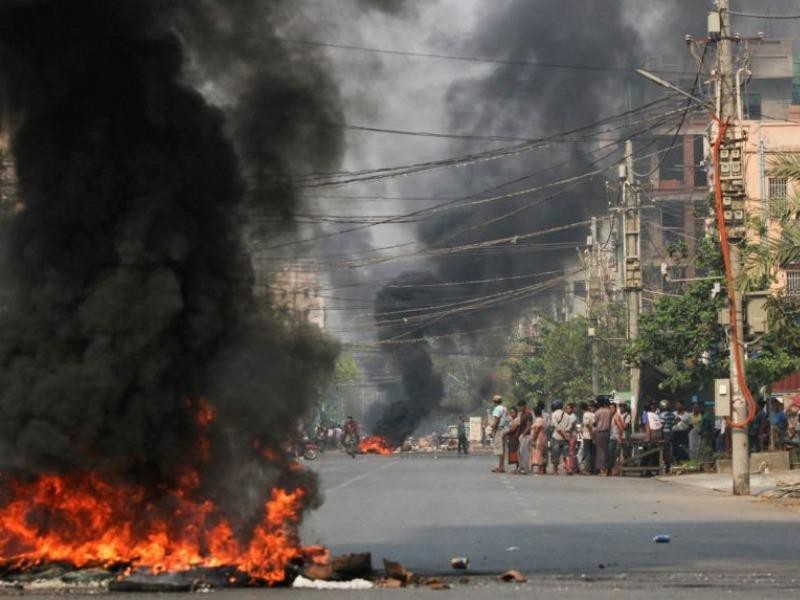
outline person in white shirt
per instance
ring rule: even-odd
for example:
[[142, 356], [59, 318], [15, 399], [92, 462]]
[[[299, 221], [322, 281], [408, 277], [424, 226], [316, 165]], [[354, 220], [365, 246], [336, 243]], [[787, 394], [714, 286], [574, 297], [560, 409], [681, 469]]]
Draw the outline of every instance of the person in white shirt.
[[691, 414], [685, 410], [685, 404], [679, 400], [676, 404], [675, 414], [676, 419], [672, 429], [672, 449], [673, 457], [678, 461], [684, 461], [689, 459], [689, 433], [692, 427], [691, 420]]
[[561, 400], [554, 400], [552, 404], [554, 410], [551, 416], [551, 422], [553, 429], [553, 433], [551, 439], [551, 460], [553, 467], [553, 474], [558, 476], [560, 459], [563, 456], [565, 460], [565, 471], [569, 473], [570, 469], [566, 463], [569, 447], [569, 443], [572, 439], [577, 425], [577, 417], [573, 414], [574, 406], [570, 404], [563, 410]]
[[492, 470], [492, 472], [501, 473], [505, 472], [505, 435], [510, 424], [510, 420], [507, 409], [502, 403], [502, 397], [496, 394], [492, 399], [494, 406], [492, 410], [492, 416], [491, 431], [493, 439], [493, 454], [498, 457], [498, 466]]
[[583, 470], [583, 474], [592, 474], [595, 452], [593, 445], [593, 431], [595, 422], [594, 407], [594, 403], [589, 404], [585, 402], [581, 402], [579, 406], [582, 412], [580, 427], [580, 440], [581, 444], [580, 448], [578, 461]]
[[663, 439], [662, 424], [661, 418], [659, 416], [657, 410], [657, 404], [652, 401], [646, 413], [646, 420], [645, 420], [647, 439], [650, 441], [660, 441]]

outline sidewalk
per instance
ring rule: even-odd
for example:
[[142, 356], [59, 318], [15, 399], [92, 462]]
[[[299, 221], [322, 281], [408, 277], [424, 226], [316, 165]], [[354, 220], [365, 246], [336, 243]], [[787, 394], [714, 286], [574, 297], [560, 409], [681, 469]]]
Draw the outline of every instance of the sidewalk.
[[[730, 473], [700, 473], [675, 476], [666, 476], [658, 477], [658, 481], [677, 485], [681, 485], [732, 494], [732, 477]], [[790, 470], [774, 472], [767, 474], [751, 474], [751, 495], [760, 496], [767, 492], [772, 490], [780, 483], [800, 483], [800, 470]]]

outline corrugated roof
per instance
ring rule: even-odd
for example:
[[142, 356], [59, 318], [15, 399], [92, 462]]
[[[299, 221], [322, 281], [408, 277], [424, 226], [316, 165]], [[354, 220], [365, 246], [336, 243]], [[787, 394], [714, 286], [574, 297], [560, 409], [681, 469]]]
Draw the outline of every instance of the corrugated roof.
[[797, 371], [773, 383], [770, 387], [771, 393], [783, 393], [800, 392], [800, 371]]

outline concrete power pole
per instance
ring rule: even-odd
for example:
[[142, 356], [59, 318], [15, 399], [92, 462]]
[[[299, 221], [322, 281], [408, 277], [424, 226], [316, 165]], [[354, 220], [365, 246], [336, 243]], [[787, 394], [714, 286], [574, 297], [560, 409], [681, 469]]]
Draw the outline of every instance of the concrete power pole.
[[[624, 284], [628, 302], [628, 336], [630, 341], [637, 340], [639, 333], [639, 317], [641, 301], [642, 279], [640, 247], [640, 215], [639, 196], [634, 177], [633, 142], [627, 139], [625, 146], [625, 180], [623, 184], [623, 218], [625, 265]], [[640, 391], [640, 368], [638, 364], [633, 364], [630, 369], [632, 410], [637, 414]]]
[[589, 319], [592, 324], [588, 332], [591, 345], [592, 371], [592, 392], [596, 397], [600, 392], [599, 353], [599, 342], [598, 338], [599, 330], [598, 307], [602, 301], [600, 290], [602, 283], [600, 268], [600, 249], [597, 217], [591, 217], [591, 246], [588, 259], [589, 265], [587, 282]]
[[[720, 123], [734, 123], [737, 118], [736, 101], [737, 93], [734, 70], [733, 34], [731, 28], [730, 0], [717, 0], [717, 7], [719, 15], [719, 38], [717, 44], [717, 72], [719, 96], [718, 100]], [[735, 308], [736, 321], [730, 325], [738, 332], [739, 344], [733, 343], [733, 338], [729, 335], [730, 343], [731, 414], [733, 422], [745, 423], [747, 416], [747, 409], [739, 383], [739, 376], [737, 364], [744, 364], [743, 350], [742, 346], [743, 332], [742, 298], [738, 291], [730, 289], [729, 300]], [[746, 427], [733, 427], [732, 432], [732, 459], [733, 493], [737, 495], [750, 495], [750, 489], [748, 436]], [[728, 245], [732, 275], [735, 281], [741, 270], [741, 259], [739, 248], [744, 236], [744, 227], [728, 227], [728, 239], [720, 242]], [[741, 157], [741, 150], [735, 138], [735, 128], [728, 127], [722, 148], [729, 153], [737, 149]], [[743, 202], [743, 200], [735, 200], [736, 196], [744, 197], [744, 188], [737, 193], [728, 195], [732, 202]], [[716, 181], [715, 185], [722, 185], [722, 181]]]

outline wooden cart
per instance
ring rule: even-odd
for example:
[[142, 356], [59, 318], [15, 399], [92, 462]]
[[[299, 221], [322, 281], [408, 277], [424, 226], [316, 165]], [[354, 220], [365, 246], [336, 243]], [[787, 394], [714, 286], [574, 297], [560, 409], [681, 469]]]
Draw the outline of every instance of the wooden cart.
[[619, 447], [617, 461], [617, 469], [620, 476], [632, 473], [643, 475], [647, 474], [662, 475], [666, 473], [665, 456], [666, 443], [662, 441], [653, 442], [635, 439], [622, 441]]

